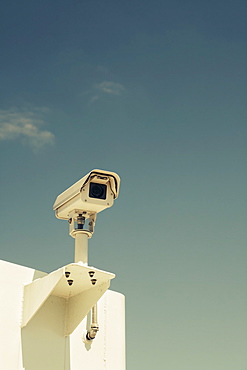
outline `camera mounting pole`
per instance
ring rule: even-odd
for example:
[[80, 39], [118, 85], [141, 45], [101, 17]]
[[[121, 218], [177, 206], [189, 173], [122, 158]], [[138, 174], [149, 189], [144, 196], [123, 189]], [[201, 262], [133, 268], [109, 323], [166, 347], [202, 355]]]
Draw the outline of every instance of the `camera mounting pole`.
[[[81, 262], [87, 265], [88, 263], [88, 239], [92, 237], [94, 230], [95, 223], [96, 219], [96, 212], [88, 212], [80, 210], [75, 210], [71, 213], [68, 221], [70, 225], [70, 229], [69, 232], [72, 237], [75, 238], [75, 245], [74, 262]], [[88, 228], [86, 229], [84, 228], [87, 218], [88, 220]]]
[[[88, 239], [92, 237], [94, 230], [95, 223], [97, 214], [94, 212], [87, 213], [89, 212], [78, 210], [76, 210], [70, 213], [70, 217], [68, 221], [70, 225], [70, 235], [75, 238], [75, 242], [74, 263], [81, 262], [85, 265], [88, 265]], [[86, 341], [90, 341], [94, 339], [99, 329], [97, 310], [97, 301], [91, 310], [92, 314], [92, 320], [90, 328], [87, 332], [86, 337]], [[86, 219], [88, 219], [88, 229], [84, 229]]]

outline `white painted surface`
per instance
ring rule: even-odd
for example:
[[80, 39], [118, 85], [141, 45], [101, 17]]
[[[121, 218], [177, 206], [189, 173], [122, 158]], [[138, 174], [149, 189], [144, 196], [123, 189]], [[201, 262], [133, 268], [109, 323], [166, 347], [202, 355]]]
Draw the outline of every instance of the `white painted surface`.
[[[43, 306], [46, 301], [52, 296], [60, 297], [60, 303], [63, 314], [62, 320], [64, 327], [64, 335], [70, 335], [75, 329], [101, 297], [110, 286], [110, 280], [114, 278], [114, 274], [94, 268], [94, 267], [85, 265], [80, 262], [70, 264], [50, 273], [45, 276], [30, 283], [24, 286], [22, 322], [20, 326], [25, 327]], [[57, 310], [57, 306], [50, 306], [48, 311]], [[93, 273], [93, 279], [89, 276]], [[70, 274], [66, 278], [66, 273]], [[52, 316], [51, 311], [48, 316]]]
[[90, 322], [89, 318], [85, 318], [72, 335], [70, 341], [71, 365], [71, 369], [76, 370], [84, 369], [82, 365], [86, 360], [87, 366], [85, 369], [89, 370], [125, 370], [125, 328], [124, 297], [122, 294], [111, 291], [108, 290], [104, 296], [99, 300], [98, 309], [98, 320], [100, 328], [95, 339], [92, 343], [84, 343], [81, 347], [81, 339], [83, 331], [89, 330]]
[[[0, 265], [1, 269], [0, 292], [1, 296], [0, 317], [1, 328], [0, 333], [0, 369], [7, 370], [112, 370], [125, 370], [125, 319], [124, 296], [119, 293], [107, 290], [98, 303], [98, 310], [100, 330], [92, 343], [84, 343], [82, 339], [83, 333], [90, 327], [90, 318], [88, 314], [71, 335], [64, 337], [64, 315], [67, 309], [64, 297], [50, 295], [24, 328], [20, 329], [22, 314], [24, 285], [29, 284], [34, 280], [46, 275], [46, 274], [27, 267], [16, 265], [1, 260]], [[73, 305], [79, 313], [82, 301], [74, 298]]]
[[87, 264], [88, 262], [88, 234], [83, 231], [76, 230], [75, 232], [74, 230], [75, 244], [75, 248], [74, 261], [77, 262], [81, 261], [82, 263]]

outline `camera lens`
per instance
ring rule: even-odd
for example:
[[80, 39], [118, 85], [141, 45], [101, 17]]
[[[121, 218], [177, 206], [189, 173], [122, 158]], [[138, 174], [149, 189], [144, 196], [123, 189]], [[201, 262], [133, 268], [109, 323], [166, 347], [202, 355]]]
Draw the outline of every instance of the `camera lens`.
[[95, 183], [91, 182], [90, 184], [89, 193], [89, 197], [93, 198], [102, 199], [106, 199], [106, 194], [107, 186], [104, 184]]

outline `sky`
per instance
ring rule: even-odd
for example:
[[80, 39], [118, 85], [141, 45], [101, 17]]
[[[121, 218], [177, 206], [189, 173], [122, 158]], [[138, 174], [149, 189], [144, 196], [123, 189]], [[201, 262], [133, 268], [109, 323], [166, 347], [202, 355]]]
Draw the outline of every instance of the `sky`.
[[117, 172], [121, 178], [120, 194], [113, 207], [98, 215], [95, 232], [89, 243], [89, 265], [117, 274], [110, 288], [126, 295], [126, 322], [127, 370], [150, 370], [156, 363], [160, 370], [245, 370], [247, 366], [247, 252], [246, 248], [247, 192], [247, 111], [246, 107], [247, 79], [246, 25], [247, 7], [245, 0], [184, 1], [180, 0], [84, 1], [52, 0], [32, 1], [2, 0], [0, 18], [0, 167], [1, 175], [0, 186], [1, 222], [0, 243], [1, 259], [48, 272], [52, 271], [73, 261], [73, 240], [69, 235], [67, 222], [56, 219], [52, 207], [56, 196], [93, 169], [97, 168]]

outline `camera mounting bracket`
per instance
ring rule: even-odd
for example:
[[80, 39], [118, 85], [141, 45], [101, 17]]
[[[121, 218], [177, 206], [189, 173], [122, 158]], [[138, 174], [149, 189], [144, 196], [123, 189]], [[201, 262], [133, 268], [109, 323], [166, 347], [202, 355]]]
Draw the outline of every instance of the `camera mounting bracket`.
[[47, 300], [57, 300], [60, 312], [63, 312], [64, 336], [70, 335], [87, 314], [90, 310], [109, 287], [111, 279], [115, 278], [115, 274], [98, 269], [94, 267], [86, 266], [82, 263], [71, 263], [51, 273], [24, 286], [23, 310], [21, 328], [26, 327], [33, 317], [37, 316], [42, 309], [43, 313], [49, 311], [48, 317], [55, 315], [58, 308], [57, 304], [49, 305]]
[[[88, 239], [92, 237], [94, 230], [95, 223], [97, 214], [94, 212], [90, 212], [79, 210], [73, 210], [69, 215], [69, 233], [75, 240], [75, 247], [74, 262], [82, 262], [86, 265], [88, 262]], [[85, 222], [88, 218], [88, 227], [84, 229]]]
[[[88, 236], [88, 238], [91, 238], [94, 232], [94, 229], [96, 221], [97, 213], [95, 212], [90, 212], [76, 209], [69, 213], [69, 221], [68, 219], [69, 225], [69, 234], [74, 238], [75, 238], [78, 231], [86, 233]], [[85, 222], [88, 218], [88, 225], [87, 229], [84, 228], [85, 224]]]

